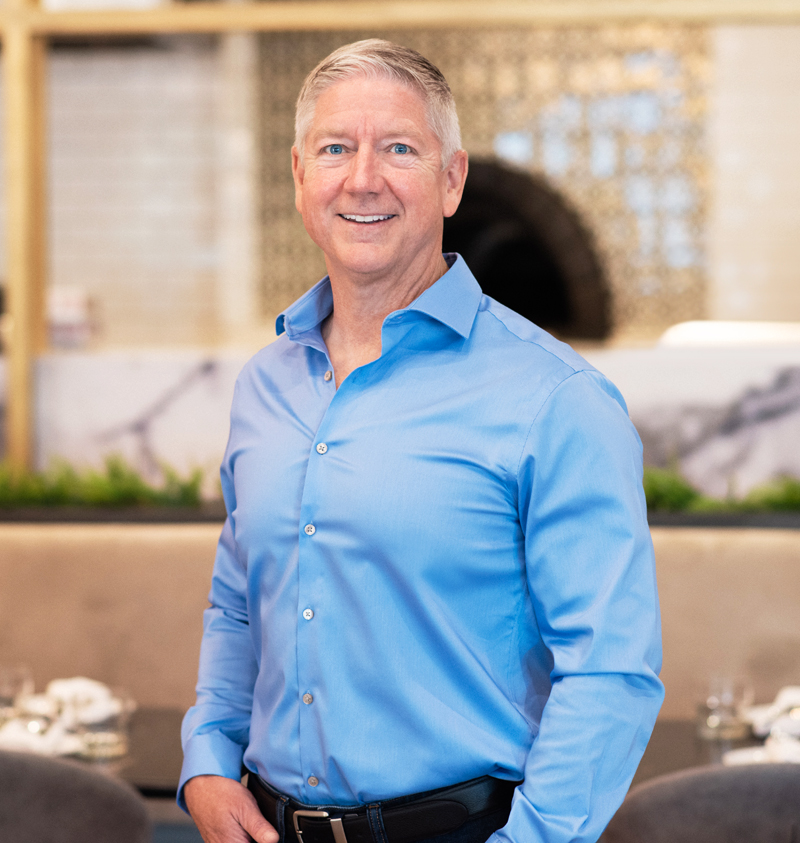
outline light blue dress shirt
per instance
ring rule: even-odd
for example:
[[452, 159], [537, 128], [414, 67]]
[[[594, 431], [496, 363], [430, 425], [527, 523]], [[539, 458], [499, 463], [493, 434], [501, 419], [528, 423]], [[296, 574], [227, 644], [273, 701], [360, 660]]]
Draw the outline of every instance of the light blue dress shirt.
[[196, 702], [183, 724], [184, 762], [181, 784], [196, 774], [215, 774], [239, 779], [241, 763], [301, 803], [353, 805], [432, 789], [486, 775], [525, 782], [516, 790], [509, 822], [490, 843], [595, 841], [625, 795], [662, 702], [660, 628], [653, 555], [641, 483], [641, 446], [617, 389], [566, 345], [483, 294], [461, 258], [410, 306], [385, 317], [380, 358], [352, 372], [337, 390], [319, 327], [332, 308], [331, 285], [326, 277], [278, 318], [279, 338], [247, 363], [237, 382], [221, 480], [229, 517], [221, 534], [204, 628]]

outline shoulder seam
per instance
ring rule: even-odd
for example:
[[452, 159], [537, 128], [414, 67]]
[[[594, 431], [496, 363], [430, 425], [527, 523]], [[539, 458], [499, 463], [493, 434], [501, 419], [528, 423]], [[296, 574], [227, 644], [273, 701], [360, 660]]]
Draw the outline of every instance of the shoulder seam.
[[538, 420], [540, 414], [551, 398], [553, 394], [563, 386], [568, 381], [578, 375], [583, 374], [591, 375], [590, 371], [586, 369], [575, 370], [566, 377], [558, 381], [544, 398], [541, 402], [527, 430], [521, 445], [520, 453], [516, 467], [515, 476], [519, 478], [519, 472], [523, 456], [525, 452], [525, 446], [529, 439], [533, 428]]
[[485, 309], [485, 312], [493, 318], [510, 334], [519, 341], [526, 344], [536, 346], [544, 352], [560, 361], [563, 365], [571, 370], [572, 374], [567, 376], [564, 380], [580, 372], [587, 372], [590, 370], [585, 367], [578, 369], [552, 351], [544, 347], [541, 343], [531, 339], [525, 339], [514, 332], [498, 315], [491, 311]]

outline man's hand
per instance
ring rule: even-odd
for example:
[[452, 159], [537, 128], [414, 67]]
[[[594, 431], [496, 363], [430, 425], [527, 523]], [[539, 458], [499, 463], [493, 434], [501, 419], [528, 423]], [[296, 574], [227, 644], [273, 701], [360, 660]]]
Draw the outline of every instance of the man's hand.
[[263, 817], [252, 794], [238, 782], [224, 777], [212, 775], [204, 775], [191, 778], [184, 787], [184, 795], [187, 807], [205, 843], [250, 843], [253, 839], [257, 843], [277, 843], [279, 836], [276, 830]]

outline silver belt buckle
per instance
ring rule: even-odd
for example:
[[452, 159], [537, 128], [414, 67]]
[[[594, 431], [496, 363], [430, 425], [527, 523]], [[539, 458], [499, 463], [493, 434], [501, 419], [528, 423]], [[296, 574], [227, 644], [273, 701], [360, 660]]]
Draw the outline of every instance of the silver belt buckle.
[[[293, 812], [293, 821], [294, 827], [299, 843], [303, 843], [302, 831], [300, 829], [298, 819], [300, 816], [311, 817], [329, 818], [329, 813], [321, 810], [297, 810]], [[341, 818], [331, 818], [329, 819], [335, 843], [348, 843], [343, 827]]]

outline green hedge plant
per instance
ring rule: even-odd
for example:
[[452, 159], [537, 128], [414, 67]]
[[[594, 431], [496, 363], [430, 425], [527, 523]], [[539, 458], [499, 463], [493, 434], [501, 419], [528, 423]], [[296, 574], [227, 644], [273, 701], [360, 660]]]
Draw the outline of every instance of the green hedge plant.
[[800, 479], [787, 476], [779, 477], [769, 483], [753, 489], [742, 499], [730, 497], [723, 499], [714, 498], [701, 494], [676, 470], [647, 466], [644, 470], [643, 483], [648, 510], [655, 511], [692, 512], [760, 512], [789, 511], [800, 512]]
[[203, 478], [203, 470], [197, 469], [186, 478], [181, 478], [171, 467], [161, 465], [163, 483], [159, 486], [150, 485], [120, 455], [106, 458], [104, 470], [87, 469], [79, 471], [64, 462], [56, 463], [46, 472], [15, 472], [7, 464], [0, 464], [0, 507], [56, 506], [61, 505], [114, 507], [155, 505], [162, 506], [197, 506], [201, 503], [200, 490]]

